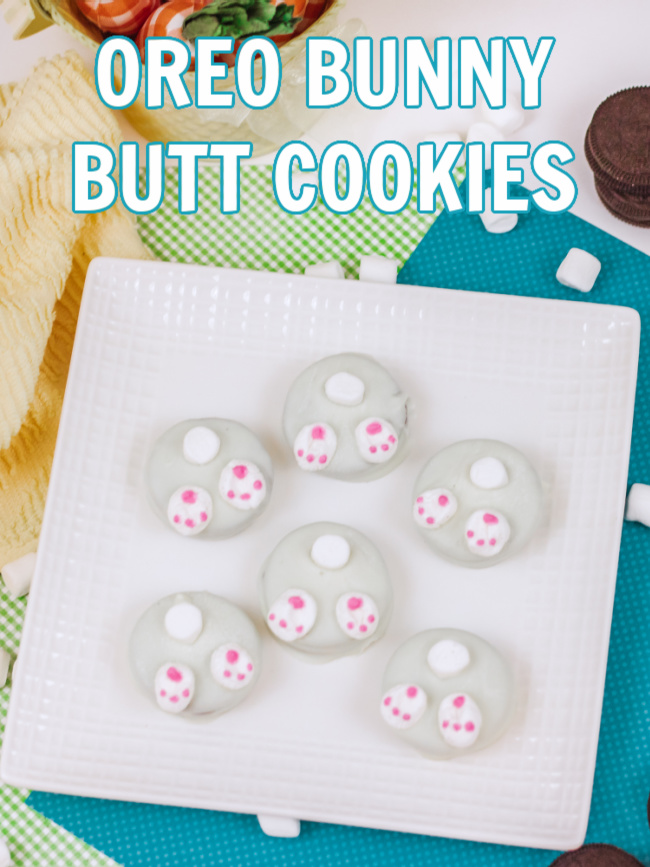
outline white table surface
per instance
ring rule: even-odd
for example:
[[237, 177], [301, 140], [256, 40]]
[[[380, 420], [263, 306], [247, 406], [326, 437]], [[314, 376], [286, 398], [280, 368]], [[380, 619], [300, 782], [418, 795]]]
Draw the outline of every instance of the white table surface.
[[[650, 230], [627, 225], [613, 217], [601, 204], [594, 189], [593, 177], [583, 154], [583, 137], [595, 108], [606, 97], [624, 87], [650, 83], [647, 36], [650, 31], [650, 4], [645, 0], [624, 0], [614, 6], [607, 0], [527, 0], [416, 0], [412, 3], [397, 3], [392, 0], [349, 0], [341, 18], [361, 17], [372, 37], [421, 35], [426, 38], [476, 36], [484, 43], [492, 36], [526, 36], [533, 47], [540, 36], [554, 36], [557, 41], [542, 80], [542, 108], [529, 112], [530, 120], [513, 138], [531, 142], [533, 147], [549, 138], [564, 141], [576, 152], [576, 160], [569, 168], [580, 190], [572, 212], [650, 255]], [[431, 130], [453, 130], [464, 133], [479, 113], [479, 109], [437, 111], [426, 104], [420, 110], [407, 110], [397, 102], [385, 111], [369, 111], [352, 104], [331, 111], [309, 132], [308, 141], [317, 146], [342, 137], [355, 142], [367, 153], [379, 141], [396, 138], [412, 147]], [[13, 42], [9, 26], [0, 20], [0, 82], [22, 79], [39, 59], [74, 47], [90, 62], [92, 53], [64, 31], [54, 27], [23, 41]], [[509, 80], [513, 85], [519, 80], [510, 59]], [[529, 173], [525, 183], [538, 186]]]

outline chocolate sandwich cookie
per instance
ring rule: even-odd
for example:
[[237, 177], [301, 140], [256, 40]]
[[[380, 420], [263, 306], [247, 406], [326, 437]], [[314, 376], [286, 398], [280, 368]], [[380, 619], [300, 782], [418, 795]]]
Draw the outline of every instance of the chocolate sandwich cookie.
[[615, 189], [619, 192], [637, 195], [650, 195], [650, 87], [634, 87], [619, 92], [607, 98], [595, 112], [585, 138], [585, 155], [601, 186]]
[[549, 867], [644, 867], [639, 860], [617, 847], [606, 844], [588, 844], [575, 851], [566, 852], [553, 862]]
[[629, 195], [603, 185], [597, 177], [595, 185], [599, 198], [606, 208], [616, 217], [630, 224], [645, 227], [650, 226], [650, 195], [643, 197]]

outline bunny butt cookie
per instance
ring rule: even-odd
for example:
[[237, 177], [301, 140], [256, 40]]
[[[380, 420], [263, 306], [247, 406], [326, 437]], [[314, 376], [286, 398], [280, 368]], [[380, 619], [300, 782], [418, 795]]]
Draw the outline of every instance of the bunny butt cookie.
[[458, 565], [478, 568], [494, 565], [515, 554], [527, 544], [540, 525], [543, 505], [542, 485], [534, 468], [523, 454], [508, 444], [493, 440], [467, 440], [450, 446], [437, 454], [425, 465], [416, 482], [412, 505], [413, 520], [421, 535], [438, 555]]
[[246, 698], [257, 680], [261, 666], [261, 640], [250, 618], [239, 608], [225, 599], [207, 592], [173, 594], [158, 601], [141, 616], [132, 632], [129, 644], [129, 659], [134, 676], [142, 689], [163, 712], [190, 717], [218, 715], [232, 709]]
[[515, 705], [514, 679], [509, 665], [493, 646], [472, 633], [454, 629], [433, 629], [412, 636], [395, 653], [387, 665], [379, 707], [381, 717], [388, 728], [427, 758], [446, 759], [471, 753], [488, 747], [503, 735], [512, 721]]
[[209, 418], [184, 421], [167, 430], [154, 444], [147, 463], [145, 479], [150, 504], [155, 512], [170, 529], [182, 536], [212, 539], [227, 538], [243, 531], [263, 512], [269, 502], [273, 481], [273, 467], [270, 457], [255, 434], [243, 425], [231, 420]]
[[284, 408], [283, 425], [286, 438], [298, 467], [307, 472], [349, 481], [368, 481], [382, 477], [397, 467], [406, 456], [409, 418], [409, 399], [388, 371], [371, 357], [353, 353], [345, 353], [324, 358], [304, 370], [290, 388]]
[[389, 576], [383, 560], [373, 543], [360, 532], [348, 526], [326, 522], [321, 522], [299, 528], [284, 538], [266, 560], [260, 575], [260, 598], [263, 617], [272, 635], [289, 650], [304, 660], [315, 662], [328, 662], [340, 657], [361, 653], [384, 634], [390, 618], [392, 606], [392, 592]]

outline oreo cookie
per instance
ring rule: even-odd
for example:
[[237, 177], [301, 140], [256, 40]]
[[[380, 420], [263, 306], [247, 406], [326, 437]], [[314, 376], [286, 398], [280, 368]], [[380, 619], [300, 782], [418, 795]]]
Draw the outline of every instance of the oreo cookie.
[[606, 208], [616, 217], [630, 224], [642, 227], [650, 227], [650, 197], [637, 197], [618, 192], [613, 188], [608, 187], [602, 184], [597, 176], [595, 185], [599, 198]]
[[566, 852], [553, 862], [549, 867], [643, 867], [642, 863], [633, 856], [618, 848], [607, 844], [588, 844], [575, 851]]

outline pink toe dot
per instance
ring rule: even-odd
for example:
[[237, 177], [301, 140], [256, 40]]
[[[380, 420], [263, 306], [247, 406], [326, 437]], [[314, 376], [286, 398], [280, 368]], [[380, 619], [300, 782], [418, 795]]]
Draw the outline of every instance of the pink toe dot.
[[190, 528], [194, 528], [195, 524], [195, 522], [191, 519], [186, 519], [185, 524], [186, 526]]
[[254, 670], [253, 669], [253, 666], [250, 662], [247, 666], [247, 670], [250, 671]]
[[208, 517], [207, 513], [205, 512], [201, 512], [200, 517], [200, 518], [202, 522], [206, 522]]
[[418, 510], [418, 514], [423, 515], [424, 513], [424, 508], [422, 507], [421, 506]]
[[353, 629], [354, 625], [352, 622], [348, 622], [347, 624], [347, 628], [349, 629]]
[[227, 669], [223, 671], [224, 677], [228, 677], [227, 678], [231, 677], [231, 671]]
[[183, 492], [181, 496], [183, 502], [190, 504], [196, 503], [197, 498], [197, 494], [193, 490], [189, 489]]
[[384, 451], [388, 451], [389, 449], [389, 445], [387, 444], [382, 444], [381, 449]]
[[246, 477], [248, 473], [248, 468], [244, 465], [238, 465], [232, 468], [232, 472], [238, 479], [242, 479]]
[[179, 701], [179, 697], [177, 696], [172, 696], [171, 695], [170, 700], [172, 703], [176, 703]]
[[254, 482], [253, 486], [255, 490], [261, 490], [263, 486], [263, 483], [260, 481], [258, 480]]
[[302, 609], [305, 605], [304, 600], [299, 596], [291, 596], [288, 600], [289, 604], [296, 610]]
[[246, 677], [245, 676], [243, 673], [241, 673], [237, 675], [237, 679], [241, 681], [242, 680]]
[[403, 718], [405, 721], [409, 721], [411, 719], [411, 715], [406, 713], [407, 714], [403, 714]]
[[239, 658], [239, 653], [233, 649], [229, 649], [226, 654], [226, 660], [231, 664], [235, 664]]
[[366, 432], [370, 435], [375, 435], [382, 432], [382, 425], [378, 422], [373, 422], [366, 426]]
[[393, 708], [393, 712], [392, 710], [393, 715], [398, 716], [399, 714], [399, 709], [397, 708]]
[[443, 728], [447, 728], [449, 726], [449, 722], [450, 721], [447, 720], [443, 721], [442, 726]]
[[298, 457], [303, 457], [304, 453], [304, 450], [301, 449], [300, 451], [299, 449], [297, 453]]
[[281, 620], [280, 619], [279, 624], [281, 628], [286, 628], [287, 626], [287, 624], [285, 620]]
[[170, 667], [166, 673], [168, 678], [174, 682], [178, 682], [182, 681], [183, 677], [180, 671], [174, 667]]
[[232, 499], [233, 498], [235, 497], [235, 494], [233, 490], [230, 490], [227, 492], [227, 496]]
[[470, 721], [465, 724], [465, 729], [470, 732], [474, 731], [475, 727], [474, 723]]
[[406, 692], [406, 695], [410, 698], [414, 698], [417, 694], [418, 693], [418, 689], [414, 686], [409, 686]]
[[315, 457], [313, 454], [311, 454], [307, 456], [307, 460], [310, 464], [311, 463], [314, 461]]
[[423, 497], [421, 496], [417, 498], [417, 502], [420, 503], [424, 502], [423, 501]]
[[445, 495], [440, 495], [438, 499], [438, 501], [439, 505], [443, 507], [447, 505], [449, 501], [448, 497]]
[[368, 622], [371, 623], [372, 623], [376, 620], [375, 619], [374, 615], [370, 615], [368, 618]]
[[303, 631], [304, 627], [301, 625], [296, 627], [296, 631], [297, 633], [301, 633]]
[[180, 523], [181, 518], [180, 517], [179, 515], [175, 515], [173, 520], [174, 520], [175, 523]]
[[189, 689], [185, 689], [182, 694], [184, 698], [185, 697], [189, 697], [190, 692]]
[[489, 513], [485, 513], [483, 516], [483, 519], [486, 524], [497, 524], [499, 523], [499, 519], [494, 515]]
[[325, 429], [321, 426], [316, 426], [312, 428], [311, 435], [314, 440], [325, 440]]
[[429, 525], [431, 525], [435, 523], [435, 519], [432, 517], [428, 517], [426, 520]]
[[252, 497], [251, 496], [249, 493], [246, 493], [241, 495], [240, 499], [244, 500], [248, 500]]
[[396, 438], [392, 435], [389, 436], [389, 441], [394, 444], [396, 442]]
[[391, 704], [391, 700], [392, 700], [390, 696], [387, 696], [384, 700], [384, 702], [383, 702], [385, 706], [389, 706]]
[[480, 539], [478, 540], [477, 541], [477, 545], [480, 546], [484, 546], [485, 542], [484, 540]]
[[493, 546], [496, 544], [496, 538], [491, 538], [489, 543], [492, 547]]
[[376, 454], [377, 450], [376, 446], [372, 445], [374, 446], [370, 446], [370, 452], [374, 454], [375, 452]]
[[464, 705], [465, 701], [465, 697], [461, 695], [459, 696], [458, 696], [453, 700], [453, 704], [456, 708], [460, 708]]
[[166, 692], [165, 690], [161, 690], [160, 693], [160, 695], [164, 697], [165, 695], [166, 697]]
[[362, 624], [359, 628], [361, 632], [366, 632], [367, 630], [367, 626], [364, 624]]
[[323, 464], [327, 462], [327, 456], [325, 455], [321, 455], [319, 458], [319, 463]]
[[455, 723], [454, 722], [453, 727], [455, 731], [460, 731], [461, 729], [461, 725], [457, 723]]
[[269, 620], [273, 620], [275, 619], [275, 615], [276, 614], [272, 613], [270, 614], [269, 615]]
[[474, 536], [474, 532], [472, 530], [468, 530], [467, 532], [467, 536], [468, 538], [472, 538]]

